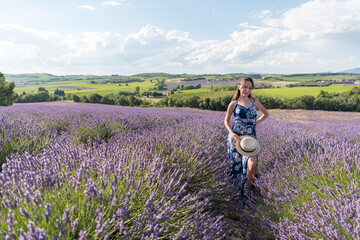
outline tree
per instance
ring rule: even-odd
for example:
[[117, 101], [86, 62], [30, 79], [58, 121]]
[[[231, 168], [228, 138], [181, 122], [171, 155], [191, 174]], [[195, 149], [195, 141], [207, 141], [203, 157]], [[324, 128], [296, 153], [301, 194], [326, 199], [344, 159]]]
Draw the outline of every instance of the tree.
[[181, 99], [176, 99], [176, 102], [174, 104], [175, 107], [183, 107], [184, 105], [184, 101]]
[[348, 103], [352, 111], [360, 111], [360, 95], [353, 95], [348, 99]]
[[58, 88], [54, 91], [54, 95], [63, 96], [65, 96], [65, 92], [63, 90], [59, 90]]
[[89, 102], [92, 103], [101, 103], [102, 99], [102, 96], [98, 94], [91, 94], [89, 98]]
[[14, 91], [15, 85], [16, 84], [12, 82], [10, 83], [5, 81], [5, 77], [0, 71], [0, 106], [9, 106], [13, 104], [16, 100], [18, 96]]
[[103, 96], [101, 102], [101, 103], [106, 104], [115, 105], [114, 95], [113, 94], [110, 94]]
[[81, 102], [84, 103], [89, 103], [89, 101], [87, 97], [87, 95], [86, 97], [85, 95], [81, 97]]
[[200, 97], [198, 96], [194, 96], [187, 98], [184, 103], [185, 106], [187, 107], [194, 108], [198, 108], [199, 106]]
[[150, 94], [154, 97], [160, 97], [164, 95], [160, 92], [157, 92], [155, 91]]
[[201, 103], [199, 105], [200, 108], [205, 109], [210, 109], [210, 98], [207, 98], [203, 99]]
[[79, 96], [74, 94], [73, 96], [72, 94], [72, 98], [74, 102], [80, 102], [81, 100]]
[[140, 106], [142, 103], [141, 99], [139, 99], [134, 96], [128, 96], [127, 99], [128, 97], [129, 106]]
[[49, 92], [43, 87], [39, 87], [38, 90], [38, 92], [42, 91], [47, 92]]
[[160, 105], [161, 106], [166, 106], [167, 107], [168, 106], [169, 98], [170, 97], [165, 96], [162, 100], [161, 99], [159, 103]]
[[35, 97], [35, 102], [45, 102], [50, 100], [50, 96], [48, 92], [40, 91], [42, 92], [38, 92]]
[[168, 102], [168, 106], [170, 107], [174, 107], [177, 100], [177, 98], [172, 98], [174, 97], [170, 98], [169, 98]]
[[129, 102], [127, 98], [125, 97], [127, 96], [121, 95], [116, 95], [115, 99], [115, 103], [116, 105], [125, 106], [129, 106]]

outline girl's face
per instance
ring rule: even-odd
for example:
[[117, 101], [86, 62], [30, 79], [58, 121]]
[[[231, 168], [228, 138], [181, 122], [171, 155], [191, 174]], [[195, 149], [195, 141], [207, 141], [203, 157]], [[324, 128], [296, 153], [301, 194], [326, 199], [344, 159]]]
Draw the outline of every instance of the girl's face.
[[249, 81], [245, 81], [245, 82], [238, 86], [238, 87], [240, 91], [241, 96], [244, 97], [248, 97], [250, 95], [253, 88], [252, 83]]

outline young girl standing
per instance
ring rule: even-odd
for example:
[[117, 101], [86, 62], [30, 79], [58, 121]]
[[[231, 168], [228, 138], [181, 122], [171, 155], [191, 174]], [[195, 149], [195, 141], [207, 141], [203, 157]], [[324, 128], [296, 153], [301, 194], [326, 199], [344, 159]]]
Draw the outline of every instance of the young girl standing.
[[[241, 136], [247, 135], [257, 139], [256, 134], [256, 125], [264, 121], [269, 115], [269, 114], [265, 107], [257, 100], [251, 97], [251, 92], [254, 87], [254, 81], [249, 77], [244, 77], [238, 85], [238, 88], [231, 101], [228, 107], [224, 122], [225, 126], [229, 132], [227, 144], [227, 151], [230, 162], [230, 173], [233, 178], [238, 178], [241, 194], [243, 194], [247, 189], [250, 190], [257, 170], [257, 155], [251, 156], [245, 156], [239, 153], [236, 147], [236, 141], [240, 141]], [[229, 122], [232, 114], [234, 117], [235, 123], [231, 128]], [[263, 114], [258, 118], [257, 117], [257, 110]]]

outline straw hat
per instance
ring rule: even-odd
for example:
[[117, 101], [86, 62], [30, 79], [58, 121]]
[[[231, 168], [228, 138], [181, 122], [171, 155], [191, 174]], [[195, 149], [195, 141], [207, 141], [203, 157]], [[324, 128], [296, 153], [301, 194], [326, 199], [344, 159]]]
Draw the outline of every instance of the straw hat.
[[240, 137], [240, 140], [237, 140], [236, 143], [236, 148], [238, 152], [242, 155], [247, 156], [252, 156], [258, 154], [260, 150], [260, 146], [257, 140], [254, 138], [250, 136], [245, 135]]

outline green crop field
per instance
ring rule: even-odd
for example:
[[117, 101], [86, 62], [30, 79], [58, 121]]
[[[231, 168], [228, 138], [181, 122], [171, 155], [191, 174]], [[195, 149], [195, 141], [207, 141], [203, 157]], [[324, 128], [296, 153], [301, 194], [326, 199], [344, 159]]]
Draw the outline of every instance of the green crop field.
[[[350, 90], [355, 86], [344, 86], [344, 84], [334, 84], [324, 87], [305, 87], [283, 88], [253, 89], [253, 96], [260, 95], [278, 97], [282, 98], [295, 97], [306, 95], [316, 96], [321, 92], [319, 91], [324, 91], [332, 93], [339, 93]], [[173, 96], [177, 98], [187, 98], [193, 96], [198, 96], [201, 98], [216, 98], [234, 94], [234, 91], [211, 91], [210, 87], [205, 88], [188, 90], [185, 90], [180, 93], [175, 93]]]
[[[134, 92], [138, 86], [141, 92], [149, 91], [150, 88], [154, 88], [159, 81], [165, 80], [165, 85], [180, 81], [180, 80], [203, 79], [204, 81], [218, 79], [229, 79], [236, 80], [244, 74], [202, 75], [194, 75], [182, 74], [174, 75], [162, 73], [146, 73], [129, 76], [121, 76], [117, 75], [107, 76], [79, 75], [73, 75], [59, 76], [48, 74], [30, 74], [6, 75], [6, 80], [10, 82], [16, 82], [15, 92], [20, 94], [24, 92], [27, 93], [34, 93], [38, 92], [39, 87], [44, 87], [51, 95], [57, 89], [62, 90], [67, 94], [71, 93], [80, 96], [95, 94], [99, 94], [103, 96], [111, 93], [116, 94], [120, 91], [129, 92]], [[285, 86], [292, 83], [321, 80], [329, 80], [346, 81], [351, 80], [356, 82], [360, 82], [360, 75], [342, 74], [315, 74], [293, 75], [274, 75], [255, 76], [256, 83], [269, 83], [280, 88], [253, 89], [253, 96], [262, 95], [285, 98], [290, 97], [296, 97], [304, 95], [308, 95], [317, 96], [321, 90], [333, 93], [340, 93], [351, 89], [355, 86], [344, 86], [344, 84], [334, 84], [324, 87], [302, 87], [286, 88]], [[180, 98], [187, 98], [193, 96], [198, 96], [201, 98], [216, 98], [233, 95], [234, 91], [223, 90], [221, 86], [211, 89], [211, 87], [204, 87], [205, 83], [202, 88], [198, 89], [186, 90], [174, 94], [173, 97]], [[114, 83], [114, 81], [120, 81], [125, 80], [120, 78], [125, 78], [130, 81], [127, 83]], [[190, 85], [194, 81], [185, 81]], [[136, 79], [138, 82], [130, 82]]]
[[297, 97], [305, 95], [317, 96], [320, 92], [320, 91], [324, 91], [332, 93], [340, 93], [342, 92], [351, 90], [354, 86], [344, 86], [344, 84], [332, 84], [332, 85], [324, 87], [303, 87], [285, 88], [281, 88], [259, 89], [255, 89], [254, 91], [254, 95], [262, 95], [276, 97], [284, 98], [293, 97]]
[[[133, 92], [138, 85], [140, 88], [140, 92], [147, 91], [151, 88], [155, 86], [156, 80], [152, 83], [148, 80], [144, 82], [129, 82], [127, 87], [125, 83], [121, 83], [121, 87], [118, 83], [94, 84], [89, 83], [88, 84], [89, 80], [77, 80], [73, 81], [67, 81], [49, 82], [39, 83], [28, 85], [21, 85], [15, 88], [15, 92], [19, 93], [26, 92], [26, 93], [37, 92], [39, 87], [43, 87], [51, 93], [53, 93], [57, 88], [60, 90], [64, 90], [65, 94], [71, 93], [80, 96], [92, 94], [98, 93], [96, 94], [104, 95], [113, 93], [115, 94], [120, 91]], [[83, 88], [90, 88], [88, 89], [81, 89]]]

